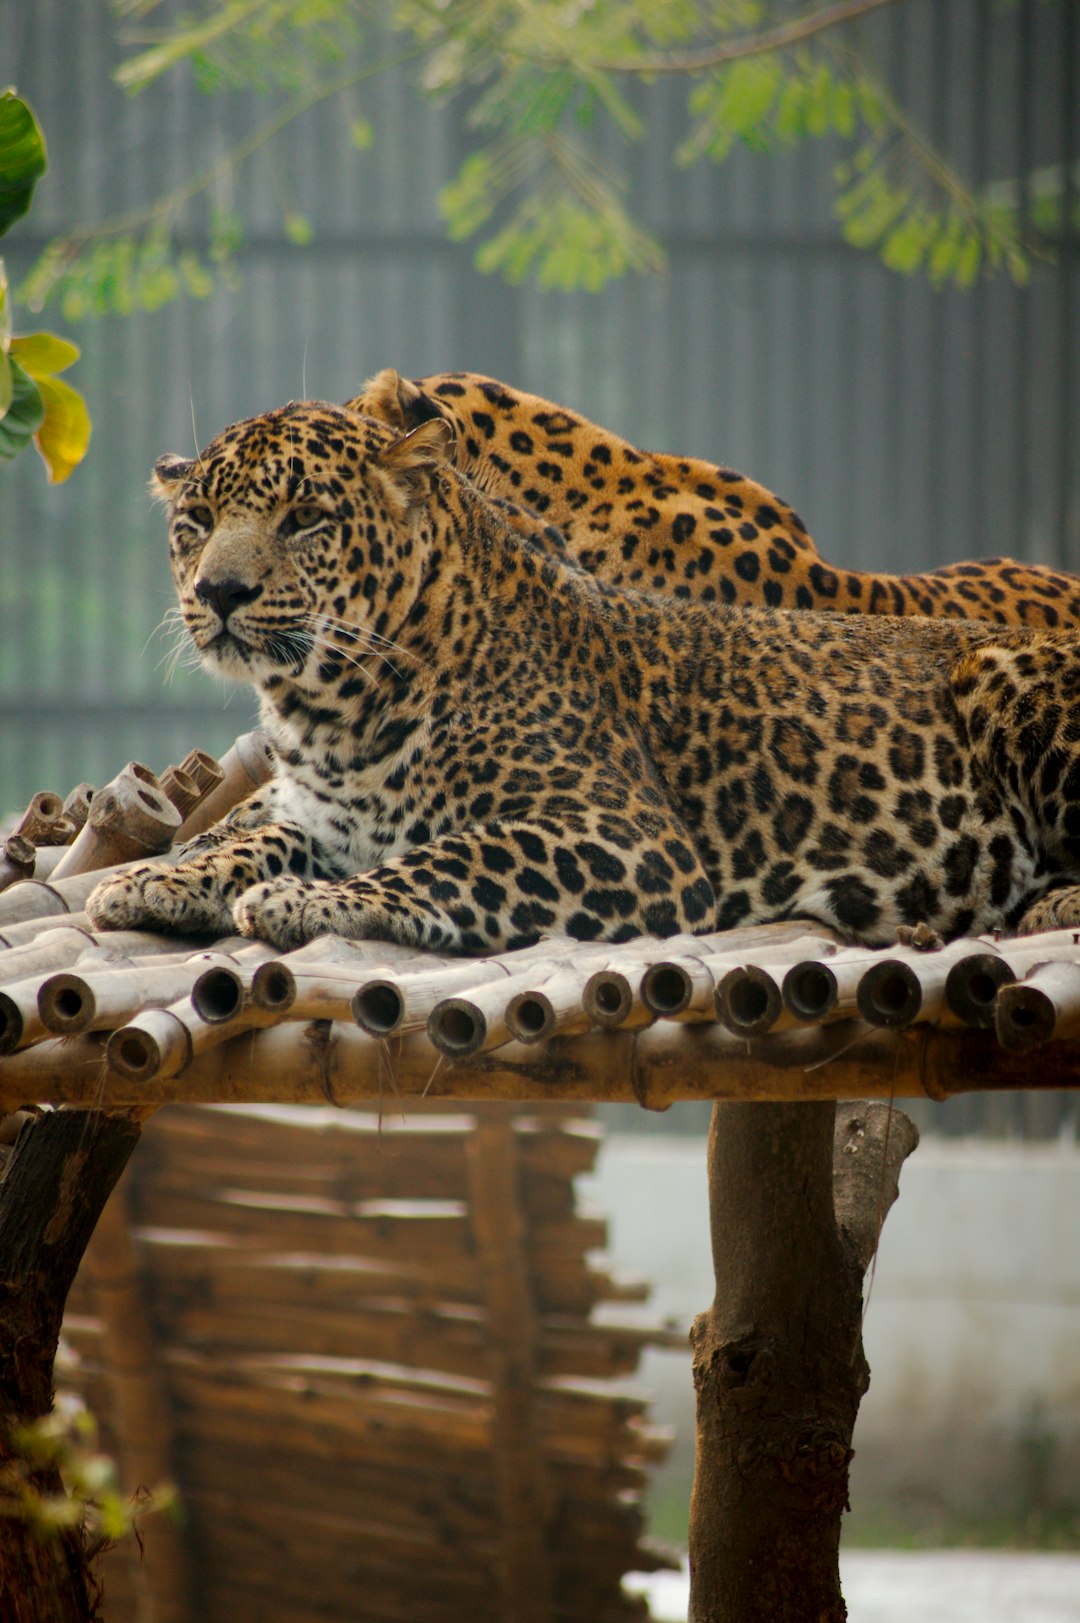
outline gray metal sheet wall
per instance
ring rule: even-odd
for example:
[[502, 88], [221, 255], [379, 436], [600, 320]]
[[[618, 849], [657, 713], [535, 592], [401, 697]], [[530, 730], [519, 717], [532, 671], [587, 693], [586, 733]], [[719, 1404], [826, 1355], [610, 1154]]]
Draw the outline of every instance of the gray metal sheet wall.
[[[0, 475], [0, 813], [38, 788], [104, 778], [133, 755], [160, 767], [195, 744], [217, 750], [248, 723], [250, 701], [189, 673], [163, 687], [160, 637], [146, 642], [170, 601], [161, 522], [144, 489], [155, 455], [206, 440], [227, 422], [302, 393], [343, 399], [382, 364], [413, 374], [455, 366], [491, 372], [582, 409], [645, 443], [740, 465], [796, 503], [830, 560], [901, 570], [1000, 551], [1080, 569], [1080, 261], [1075, 244], [1022, 292], [999, 281], [965, 295], [898, 278], [843, 244], [829, 210], [829, 144], [770, 158], [738, 152], [728, 165], [673, 172], [669, 151], [683, 128], [682, 86], [640, 92], [657, 138], [633, 157], [634, 193], [670, 253], [667, 275], [573, 296], [509, 288], [473, 270], [470, 248], [444, 242], [434, 199], [467, 145], [455, 109], [421, 106], [401, 74], [353, 95], [378, 132], [370, 153], [352, 152], [341, 110], [323, 107], [297, 122], [282, 145], [256, 157], [238, 182], [250, 221], [240, 293], [78, 326], [84, 356], [74, 376], [90, 400], [96, 431], [90, 458], [65, 486], [51, 491], [31, 456]], [[16, 82], [44, 121], [52, 163], [31, 215], [3, 245], [15, 281], [53, 231], [128, 208], [186, 175], [191, 151], [208, 162], [267, 108], [253, 100], [202, 97], [178, 77], [127, 98], [107, 78], [115, 54], [106, 5], [75, 0], [0, 0], [0, 82]], [[1026, 0], [1004, 13], [990, 0], [908, 0], [874, 24], [874, 44], [924, 127], [983, 179], [1079, 156], [1080, 29], [1074, 0]], [[281, 199], [312, 218], [314, 239], [302, 249], [284, 239]]]

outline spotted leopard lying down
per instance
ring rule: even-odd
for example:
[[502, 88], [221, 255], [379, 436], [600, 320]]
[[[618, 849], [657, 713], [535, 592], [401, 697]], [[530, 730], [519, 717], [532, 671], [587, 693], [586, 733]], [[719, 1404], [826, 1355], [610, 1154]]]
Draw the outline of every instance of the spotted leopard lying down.
[[[255, 684], [278, 757], [276, 778], [188, 848], [176, 868], [150, 863], [99, 884], [87, 907], [98, 927], [146, 926], [186, 932], [243, 932], [288, 948], [326, 932], [472, 950], [507, 948], [556, 930], [584, 940], [714, 929], [805, 914], [867, 943], [891, 942], [899, 926], [924, 922], [945, 935], [1018, 923], [1054, 882], [1080, 882], [1080, 632], [998, 631], [980, 623], [730, 609], [616, 591], [522, 537], [451, 463], [453, 429], [437, 418], [406, 434], [332, 405], [299, 403], [230, 427], [193, 460], [162, 458], [155, 472], [170, 509], [171, 564], [187, 629], [208, 668]], [[1056, 921], [1080, 920], [1080, 889], [1054, 899]]]
[[788, 504], [750, 478], [698, 459], [645, 451], [572, 411], [481, 374], [457, 372], [410, 380], [387, 368], [369, 381], [348, 407], [403, 431], [441, 415], [456, 429], [455, 465], [489, 494], [529, 509], [527, 522], [561, 526], [569, 555], [608, 584], [657, 591], [697, 601], [850, 612], [979, 618], [995, 624], [1050, 628], [1080, 625], [1080, 577], [1044, 566], [999, 557], [956, 563], [919, 574], [893, 575], [840, 568], [823, 561], [801, 520]]

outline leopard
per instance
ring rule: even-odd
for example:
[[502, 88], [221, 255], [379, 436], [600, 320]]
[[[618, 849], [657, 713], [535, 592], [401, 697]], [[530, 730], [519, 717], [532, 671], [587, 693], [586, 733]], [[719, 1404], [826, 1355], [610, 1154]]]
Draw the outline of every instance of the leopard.
[[1080, 633], [939, 618], [851, 615], [695, 602], [608, 584], [528, 535], [456, 465], [454, 428], [439, 416], [404, 431], [343, 406], [304, 400], [231, 425], [194, 458], [161, 457], [153, 481], [168, 508], [170, 564], [187, 635], [208, 670], [254, 686], [277, 763], [271, 780], [180, 852], [176, 866], [150, 860], [103, 879], [86, 902], [92, 925], [215, 936], [236, 931], [286, 951], [330, 933], [475, 954], [514, 949], [553, 933], [583, 942], [702, 933], [799, 917], [820, 921], [847, 939], [879, 946], [920, 925], [944, 937], [1017, 926], [1053, 892], [1058, 920], [1080, 915]]
[[760, 484], [730, 469], [687, 457], [646, 452], [571, 410], [481, 374], [453, 371], [410, 380], [388, 367], [371, 378], [348, 407], [404, 430], [440, 415], [456, 429], [456, 465], [492, 496], [511, 504], [511, 516], [527, 532], [539, 519], [548, 522], [548, 545], [563, 545], [591, 573], [613, 585], [658, 591], [684, 599], [812, 610], [982, 619], [994, 624], [1051, 628], [1080, 624], [1080, 577], [1044, 565], [1001, 558], [952, 563], [924, 573], [900, 575], [844, 569], [823, 560], [796, 510]]

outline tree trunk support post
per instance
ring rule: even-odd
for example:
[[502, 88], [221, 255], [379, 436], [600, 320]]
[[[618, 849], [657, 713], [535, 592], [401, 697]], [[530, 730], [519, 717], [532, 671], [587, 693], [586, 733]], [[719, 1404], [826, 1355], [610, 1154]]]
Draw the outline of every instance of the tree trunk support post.
[[[58, 1110], [25, 1121], [0, 1183], [0, 1518], [0, 1615], [9, 1623], [86, 1623], [97, 1615], [94, 1585], [80, 1528], [66, 1530], [45, 1542], [34, 1533], [13, 1504], [24, 1467], [12, 1431], [19, 1423], [45, 1416], [52, 1407], [54, 1363], [66, 1298], [99, 1216], [138, 1139], [141, 1125], [134, 1116]], [[34, 1486], [50, 1494], [63, 1491], [57, 1471], [36, 1472]]]
[[918, 1141], [913, 1123], [887, 1105], [725, 1103], [714, 1107], [708, 1150], [711, 1229], [716, 1299], [691, 1330], [697, 1398], [697, 1457], [690, 1513], [691, 1623], [845, 1623], [838, 1567], [841, 1516], [847, 1505], [851, 1442], [858, 1406], [870, 1378], [861, 1340], [862, 1283], [886, 1213], [896, 1197], [900, 1165]]

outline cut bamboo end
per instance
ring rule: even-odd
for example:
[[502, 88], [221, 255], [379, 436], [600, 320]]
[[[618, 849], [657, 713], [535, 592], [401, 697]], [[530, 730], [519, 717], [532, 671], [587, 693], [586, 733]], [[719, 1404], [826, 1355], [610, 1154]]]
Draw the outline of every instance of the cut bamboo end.
[[628, 979], [620, 973], [612, 970], [602, 970], [592, 975], [586, 983], [582, 993], [582, 1005], [585, 1012], [593, 1023], [605, 1029], [615, 1029], [625, 1023], [632, 1011], [634, 1004], [633, 992]]
[[716, 989], [717, 1020], [738, 1037], [762, 1035], [771, 1030], [783, 1012], [784, 1005], [779, 987], [773, 977], [758, 966], [749, 965], [733, 969], [723, 976]]
[[998, 1039], [1002, 1046], [1013, 1053], [1025, 1053], [1051, 1040], [1055, 1033], [1059, 1013], [1050, 997], [1037, 987], [1024, 983], [1003, 985], [997, 994], [994, 1009], [994, 1023]]
[[400, 987], [390, 980], [378, 979], [367, 982], [357, 990], [352, 999], [352, 1012], [357, 1025], [371, 1036], [384, 1037], [393, 1034], [403, 1024], [405, 1005]]
[[[177, 843], [184, 843], [203, 832], [272, 776], [274, 763], [271, 748], [265, 735], [257, 730], [239, 736], [218, 765], [211, 756], [204, 759], [214, 765], [221, 776], [183, 821], [176, 835]], [[184, 769], [190, 771], [185, 760]]]
[[659, 1017], [672, 1018], [682, 1013], [689, 1005], [694, 991], [693, 977], [684, 966], [672, 961], [663, 961], [649, 967], [642, 978], [640, 993], [642, 1000], [650, 1011]]
[[438, 1051], [450, 1057], [459, 1058], [471, 1056], [482, 1048], [488, 1035], [488, 1023], [484, 1014], [475, 1004], [464, 998], [451, 997], [442, 1000], [432, 1011], [427, 1020], [427, 1030], [429, 1038]]
[[170, 766], [161, 774], [160, 783], [161, 789], [177, 811], [181, 819], [186, 817], [202, 797], [196, 780], [179, 766]]
[[796, 965], [785, 974], [781, 987], [781, 994], [784, 1005], [797, 1020], [812, 1023], [824, 1020], [838, 1002], [837, 977], [827, 965], [809, 959]]
[[47, 790], [33, 795], [14, 831], [35, 845], [50, 841], [57, 824], [64, 814], [64, 803], [60, 796]]
[[96, 1011], [96, 1002], [92, 989], [84, 978], [70, 972], [60, 972], [49, 977], [40, 987], [37, 1000], [39, 1015], [46, 1029], [56, 1035], [66, 1036], [75, 1035], [92, 1028]]
[[161, 1076], [168, 1077], [178, 1075], [192, 1062], [193, 1050], [190, 1033], [185, 1025], [167, 1009], [145, 1012], [138, 1020], [112, 1033], [105, 1049], [108, 1066], [127, 1082], [144, 1083]]
[[552, 1034], [557, 1024], [556, 1011], [550, 999], [540, 991], [529, 991], [516, 994], [507, 1005], [505, 1016], [507, 1027], [514, 1038], [526, 1044], [542, 1041]]
[[1000, 989], [1016, 980], [1015, 971], [1002, 956], [991, 953], [973, 953], [963, 958], [951, 967], [946, 978], [945, 989], [946, 1006], [956, 1019], [970, 1026], [986, 1029], [994, 1027], [996, 1020], [996, 1002]]
[[234, 971], [222, 966], [215, 966], [198, 977], [191, 991], [191, 1003], [199, 1017], [208, 1024], [218, 1024], [231, 1019], [239, 1012], [243, 1002], [243, 984], [239, 975]]
[[860, 1013], [870, 1024], [891, 1029], [900, 1029], [914, 1022], [918, 1017], [922, 1004], [922, 990], [916, 974], [906, 963], [896, 959], [888, 959], [874, 965], [862, 976], [857, 989], [857, 1005]]
[[10, 1054], [18, 1048], [22, 1038], [25, 1024], [24, 1017], [17, 1004], [7, 993], [0, 992], [0, 1054]]
[[291, 1008], [297, 997], [296, 981], [291, 971], [279, 961], [273, 960], [259, 966], [253, 975], [249, 994], [252, 1001], [257, 1007], [269, 1013], [283, 1014]]
[[73, 824], [75, 833], [79, 832], [87, 820], [91, 803], [96, 792], [93, 786], [87, 783], [79, 783], [66, 797], [63, 804], [63, 811]]

